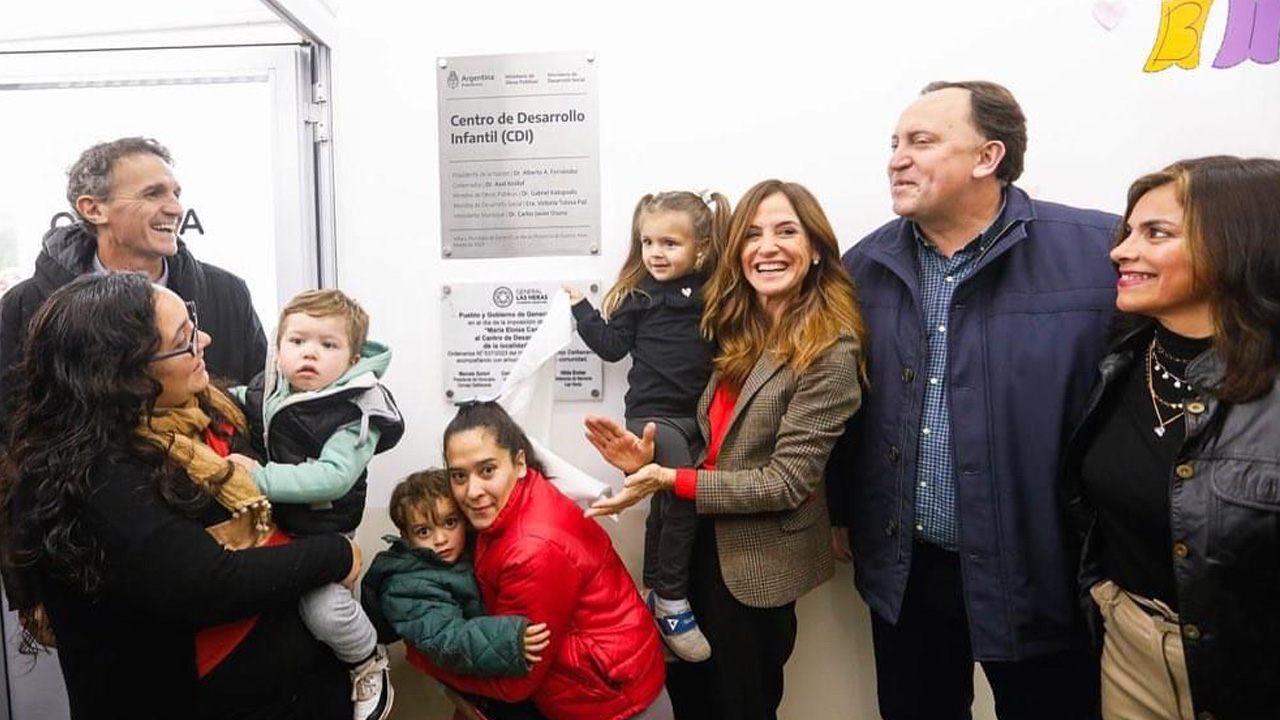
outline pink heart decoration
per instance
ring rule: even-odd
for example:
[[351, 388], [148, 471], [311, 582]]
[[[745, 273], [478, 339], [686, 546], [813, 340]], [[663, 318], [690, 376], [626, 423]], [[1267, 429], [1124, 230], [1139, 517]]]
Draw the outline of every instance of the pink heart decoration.
[[1119, 25], [1127, 12], [1126, 0], [1099, 0], [1093, 5], [1092, 14], [1095, 20], [1108, 31], [1112, 30]]

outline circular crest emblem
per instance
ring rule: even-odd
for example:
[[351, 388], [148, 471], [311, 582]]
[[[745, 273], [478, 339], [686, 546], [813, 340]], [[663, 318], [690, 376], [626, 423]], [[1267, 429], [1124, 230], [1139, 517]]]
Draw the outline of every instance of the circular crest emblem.
[[494, 304], [500, 308], [507, 308], [514, 302], [514, 294], [509, 287], [501, 286], [495, 289], [492, 298]]

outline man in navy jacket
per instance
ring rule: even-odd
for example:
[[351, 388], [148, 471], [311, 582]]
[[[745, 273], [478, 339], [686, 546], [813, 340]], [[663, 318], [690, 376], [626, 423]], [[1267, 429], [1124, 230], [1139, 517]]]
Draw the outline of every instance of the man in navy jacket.
[[1098, 673], [1077, 609], [1074, 573], [1076, 559], [1057, 494], [1061, 449], [1092, 385], [1114, 303], [1116, 275], [1107, 256], [1116, 216], [1033, 200], [1013, 183], [1021, 173], [1026, 143], [1025, 119], [1013, 95], [993, 82], [933, 83], [903, 112], [893, 136], [889, 174], [895, 219], [864, 238], [842, 258], [857, 287], [869, 335], [870, 388], [827, 468], [836, 556], [854, 560], [856, 585], [871, 608], [881, 714], [889, 720], [970, 718], [974, 661], [980, 661], [993, 689], [999, 718], [1088, 718], [1097, 716]]
[[[178, 235], [184, 212], [180, 198], [181, 190], [168, 149], [151, 138], [128, 137], [97, 144], [84, 151], [68, 171], [67, 199], [79, 222], [49, 229], [36, 261], [34, 275], [5, 292], [0, 309], [0, 378], [18, 364], [28, 323], [49, 294], [83, 274], [122, 271], [147, 272], [156, 283], [167, 287], [196, 306], [200, 328], [214, 338], [204, 357], [212, 375], [243, 385], [263, 370], [267, 353], [266, 339], [243, 279], [219, 267], [197, 260]], [[5, 443], [3, 429], [13, 377], [0, 380], [0, 446]]]

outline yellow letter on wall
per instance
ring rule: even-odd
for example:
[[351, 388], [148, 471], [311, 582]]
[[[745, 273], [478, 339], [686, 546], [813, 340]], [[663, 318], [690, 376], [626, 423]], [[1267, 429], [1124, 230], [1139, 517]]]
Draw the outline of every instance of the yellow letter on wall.
[[1204, 29], [1213, 0], [1162, 0], [1161, 19], [1156, 41], [1144, 68], [1144, 72], [1159, 72], [1175, 64], [1184, 69], [1194, 69], [1199, 65], [1200, 47]]

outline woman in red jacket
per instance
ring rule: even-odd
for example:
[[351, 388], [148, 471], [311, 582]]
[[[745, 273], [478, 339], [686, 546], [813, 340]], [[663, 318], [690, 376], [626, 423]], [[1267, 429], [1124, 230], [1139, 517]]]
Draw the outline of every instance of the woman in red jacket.
[[458, 503], [477, 532], [474, 561], [476, 578], [489, 614], [516, 614], [528, 617], [531, 623], [546, 623], [551, 643], [527, 676], [488, 678], [453, 675], [439, 670], [410, 647], [409, 660], [433, 676], [461, 690], [515, 703], [528, 698], [550, 720], [670, 720], [673, 712], [664, 687], [665, 672], [662, 648], [653, 621], [606, 533], [550, 484], [524, 432], [497, 403], [475, 403], [463, 406], [444, 432], [444, 454]]

